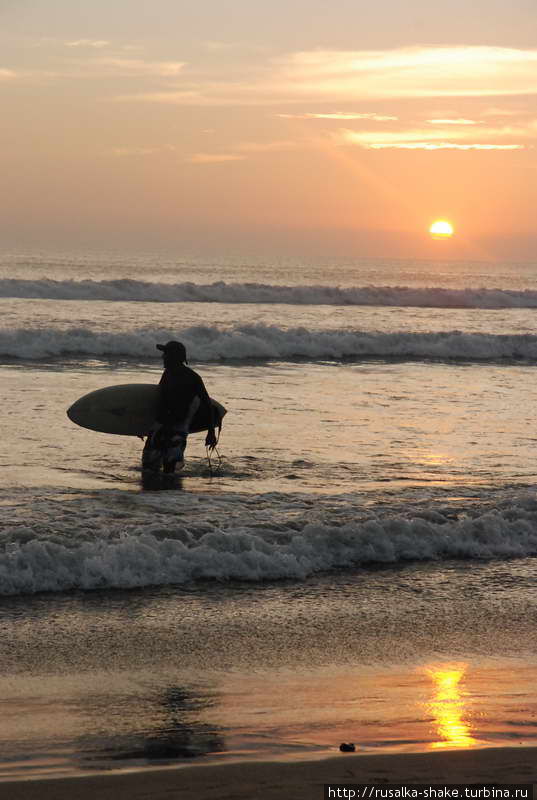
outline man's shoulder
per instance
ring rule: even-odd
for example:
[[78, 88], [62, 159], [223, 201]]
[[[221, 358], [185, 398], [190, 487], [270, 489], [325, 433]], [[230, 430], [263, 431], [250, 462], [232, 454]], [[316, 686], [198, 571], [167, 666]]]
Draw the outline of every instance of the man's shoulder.
[[185, 383], [189, 383], [199, 385], [203, 385], [203, 381], [200, 375], [188, 366], [183, 364], [166, 371], [169, 371], [170, 376]]
[[200, 375], [195, 371], [191, 368], [185, 365], [181, 365], [181, 370], [184, 375], [189, 378], [193, 381], [202, 383], [202, 379]]
[[186, 365], [184, 364], [177, 364], [175, 365], [166, 367], [163, 373], [176, 374], [187, 374], [198, 375], [195, 371]]

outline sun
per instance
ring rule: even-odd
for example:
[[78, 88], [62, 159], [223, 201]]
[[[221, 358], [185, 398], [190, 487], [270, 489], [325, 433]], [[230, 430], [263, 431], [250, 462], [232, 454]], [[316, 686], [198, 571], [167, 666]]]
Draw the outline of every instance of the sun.
[[430, 225], [429, 232], [433, 238], [438, 239], [444, 239], [449, 238], [453, 235], [454, 231], [452, 224], [446, 220], [436, 220]]

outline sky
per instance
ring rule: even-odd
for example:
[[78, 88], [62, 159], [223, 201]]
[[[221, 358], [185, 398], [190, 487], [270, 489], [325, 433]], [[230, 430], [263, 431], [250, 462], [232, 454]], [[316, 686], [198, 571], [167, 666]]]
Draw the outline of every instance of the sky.
[[[178, 250], [362, 256], [534, 260], [537, 255], [537, 3], [533, 0], [453, 0], [444, 6], [419, 0], [363, 2], [359, 0], [273, 0], [269, 3], [241, 0], [94, 0], [83, 5], [67, 0], [0, 0], [0, 92], [2, 97], [0, 234], [5, 246], [172, 248]], [[456, 232], [449, 240], [432, 240], [427, 229], [435, 219], [449, 219]]]

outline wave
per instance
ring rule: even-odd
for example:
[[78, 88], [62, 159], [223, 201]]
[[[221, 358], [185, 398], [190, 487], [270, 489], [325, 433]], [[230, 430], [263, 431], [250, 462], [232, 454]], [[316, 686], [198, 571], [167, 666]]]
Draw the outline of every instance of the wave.
[[221, 281], [203, 285], [189, 282], [170, 284], [122, 279], [99, 281], [0, 279], [0, 297], [62, 300], [144, 302], [191, 302], [269, 304], [427, 307], [438, 308], [475, 308], [490, 309], [537, 308], [537, 290], [471, 289], [451, 289], [436, 287], [423, 288], [378, 286], [340, 288], [320, 285], [298, 286], [286, 286], [251, 283], [226, 283]]
[[229, 360], [353, 360], [377, 358], [388, 359], [433, 359], [463, 361], [537, 360], [537, 335], [464, 333], [459, 331], [422, 333], [410, 332], [387, 333], [352, 330], [319, 331], [302, 328], [287, 329], [259, 324], [222, 329], [216, 326], [196, 326], [181, 330], [144, 328], [123, 332], [98, 332], [79, 327], [62, 330], [47, 328], [0, 329], [0, 358], [35, 360], [50, 358], [89, 358], [155, 360], [155, 342], [179, 339], [184, 342], [190, 358], [197, 362], [219, 362]]
[[338, 526], [310, 522], [300, 532], [292, 528], [260, 531], [254, 527], [201, 532], [174, 525], [150, 524], [108, 537], [103, 531], [74, 531], [74, 541], [50, 531], [37, 537], [31, 528], [6, 529], [2, 535], [3, 545], [0, 555], [0, 595], [11, 595], [50, 591], [132, 588], [162, 585], [183, 585], [202, 580], [244, 580], [254, 582], [285, 579], [303, 580], [314, 573], [372, 565], [460, 559], [504, 559], [537, 555], [537, 511], [533, 505], [493, 510], [470, 519], [454, 520], [435, 511], [417, 518], [372, 519]]

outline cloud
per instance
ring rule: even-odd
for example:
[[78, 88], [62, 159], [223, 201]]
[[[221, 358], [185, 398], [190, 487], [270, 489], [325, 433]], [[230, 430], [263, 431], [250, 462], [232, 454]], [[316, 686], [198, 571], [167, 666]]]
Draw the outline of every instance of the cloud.
[[240, 152], [245, 153], [253, 153], [276, 152], [286, 151], [295, 149], [299, 146], [297, 142], [286, 140], [275, 140], [277, 141], [263, 142], [244, 142], [237, 145], [235, 149]]
[[[259, 56], [253, 56], [249, 68], [243, 67], [239, 73], [232, 69], [226, 74], [226, 65], [218, 61], [218, 67], [197, 69], [195, 64], [189, 64], [189, 91], [185, 93], [183, 85], [170, 85], [167, 91], [147, 92], [119, 96], [117, 100], [190, 105], [242, 105], [247, 106], [312, 102], [337, 103], [370, 103], [386, 100], [451, 97], [504, 98], [537, 94], [537, 49], [523, 49], [481, 46], [434, 47], [430, 46], [368, 51], [347, 51], [317, 50], [296, 52], [263, 61]], [[365, 115], [328, 110], [313, 114], [293, 115], [308, 119], [372, 119], [376, 121], [387, 121], [382, 114]], [[174, 67], [160, 70], [159, 75], [173, 75]], [[134, 62], [131, 68], [125, 63], [124, 70], [135, 70]]]
[[[27, 82], [55, 79], [59, 81], [74, 80], [106, 81], [107, 90], [113, 84], [110, 78], [135, 78], [158, 79], [160, 85], [167, 85], [172, 81], [177, 81], [186, 65], [185, 61], [172, 61], [152, 60], [120, 54], [116, 51], [109, 54], [82, 52], [86, 46], [95, 49], [107, 46], [109, 42], [93, 40], [79, 40], [65, 43], [52, 42], [55, 47], [55, 52], [47, 61], [48, 67], [53, 65], [54, 69], [22, 69], [15, 71], [7, 69], [0, 69], [0, 79], [15, 78]], [[70, 51], [67, 57], [65, 47]], [[58, 45], [62, 46], [58, 55]], [[120, 49], [125, 52], [126, 47]]]
[[459, 119], [430, 119], [426, 121], [429, 123], [435, 125], [473, 125], [480, 124], [473, 120], [461, 118]]
[[232, 147], [232, 152], [224, 153], [200, 153], [186, 159], [188, 163], [203, 164], [237, 161], [245, 160], [250, 155], [255, 154], [287, 151], [306, 146], [305, 142], [299, 143], [294, 141], [284, 140], [274, 140], [276, 141], [254, 142], [242, 142]]
[[75, 41], [65, 42], [65, 46], [70, 48], [87, 47], [99, 49], [110, 46], [110, 42], [106, 40], [100, 40], [80, 39]]
[[231, 52], [260, 53], [267, 52], [269, 48], [265, 45], [256, 44], [251, 42], [241, 41], [231, 41], [207, 40], [202, 43], [203, 47], [209, 52], [222, 53], [226, 54]]
[[219, 154], [199, 153], [191, 156], [185, 159], [187, 163], [199, 165], [207, 164], [231, 162], [244, 160], [245, 156], [237, 153], [223, 153]]
[[160, 148], [140, 147], [118, 147], [112, 149], [111, 154], [115, 156], [121, 157], [144, 156], [152, 155], [159, 152]]
[[492, 150], [516, 150], [525, 149], [525, 145], [515, 144], [480, 144], [476, 143], [468, 144], [464, 144], [449, 142], [396, 142], [392, 143], [372, 143], [367, 145], [368, 149], [390, 149], [427, 150], [431, 151], [438, 150], [483, 150], [487, 151]]
[[18, 85], [33, 85], [38, 86], [46, 84], [62, 76], [57, 72], [41, 70], [17, 70], [0, 68], [0, 83], [14, 82]]
[[182, 91], [171, 91], [145, 92], [134, 94], [133, 93], [118, 95], [112, 98], [113, 102], [138, 102], [177, 105], [205, 105], [205, 99], [198, 91], [192, 90], [186, 90]]
[[145, 157], [163, 153], [173, 153], [177, 152], [177, 146], [172, 144], [165, 144], [167, 145], [151, 146], [121, 146], [113, 148], [107, 154], [118, 157]]
[[360, 120], [387, 121], [396, 121], [399, 117], [381, 115], [371, 112], [358, 113], [352, 112], [328, 112], [324, 113], [285, 114], [276, 114], [278, 118], [294, 119], [312, 119], [335, 120], [343, 121]]
[[537, 49], [521, 49], [481, 46], [461, 46], [457, 47], [415, 47], [381, 51], [311, 51], [295, 53], [282, 62], [281, 76], [300, 94], [313, 95], [352, 96], [356, 99], [371, 98], [465, 96], [521, 95], [537, 93]]
[[159, 61], [153, 62], [140, 59], [131, 59], [108, 57], [104, 57], [88, 62], [88, 66], [106, 70], [122, 76], [139, 77], [147, 76], [176, 78], [185, 66], [185, 62]]
[[[231, 151], [210, 153], [205, 152], [199, 153], [186, 157], [185, 162], [193, 164], [206, 164], [231, 162], [245, 160], [247, 156], [251, 154], [277, 152], [291, 150], [299, 146], [297, 142], [276, 140], [267, 142], [243, 142], [232, 147]], [[108, 155], [121, 158], [140, 158], [167, 153], [176, 153], [178, 148], [173, 144], [157, 146], [119, 146], [108, 151]]]
[[347, 129], [340, 130], [333, 138], [336, 143], [347, 145], [355, 145], [368, 149], [408, 149], [443, 150], [447, 149], [460, 150], [513, 150], [524, 149], [525, 145], [520, 142], [511, 141], [516, 136], [527, 135], [527, 131], [522, 131], [515, 129], [480, 129], [480, 135], [484, 139], [480, 142], [474, 142], [475, 133], [464, 128], [460, 130], [447, 132], [441, 129], [437, 131], [411, 130], [404, 130], [383, 132], [373, 131], [355, 131]]

